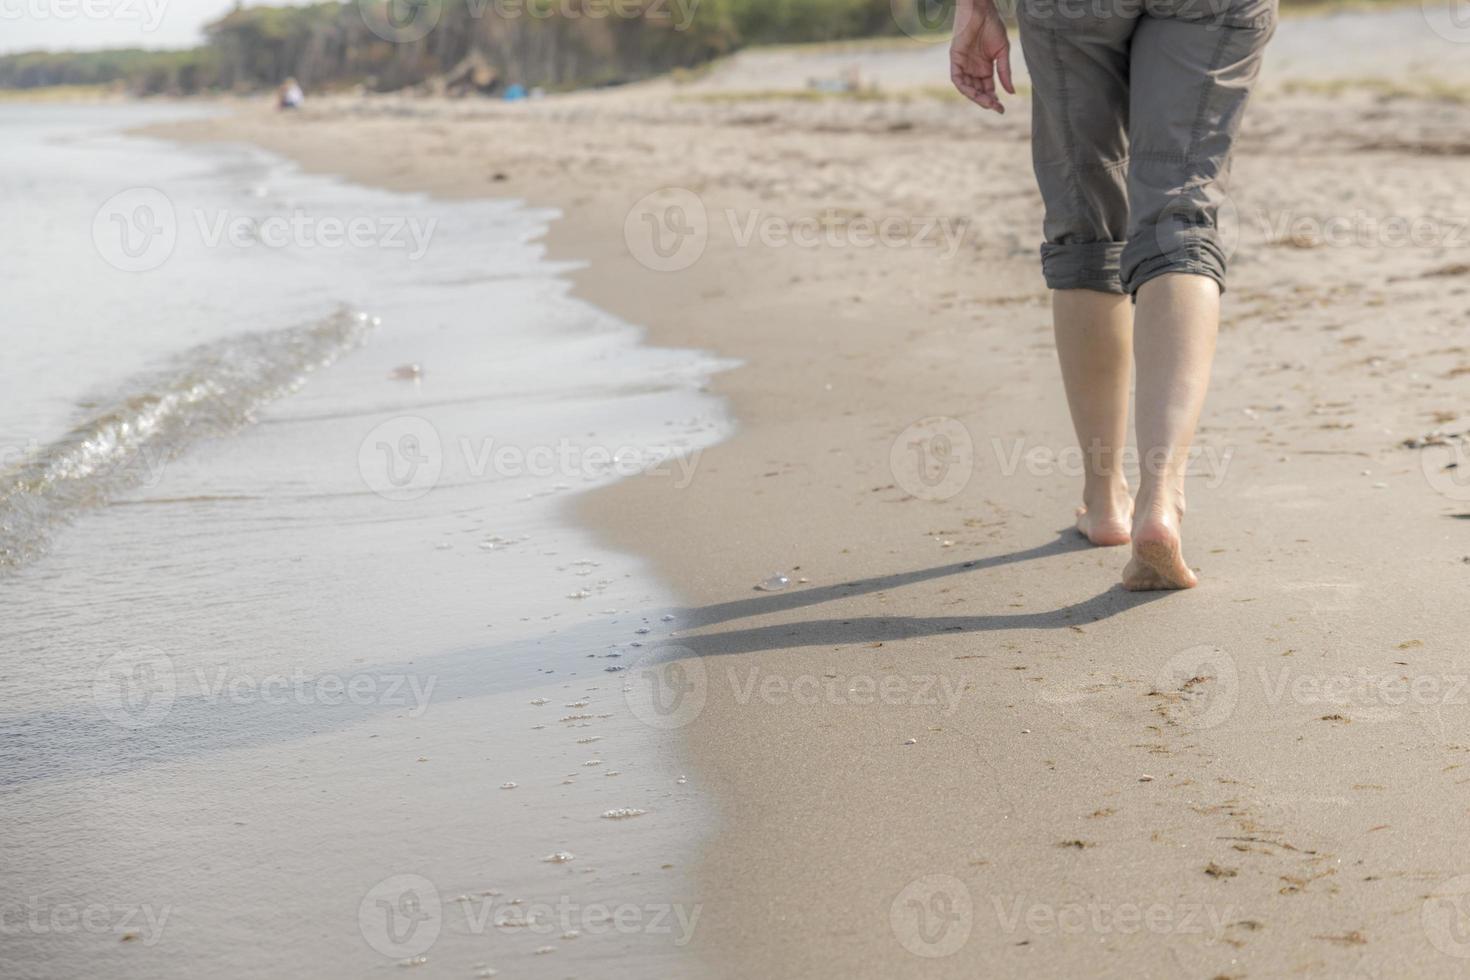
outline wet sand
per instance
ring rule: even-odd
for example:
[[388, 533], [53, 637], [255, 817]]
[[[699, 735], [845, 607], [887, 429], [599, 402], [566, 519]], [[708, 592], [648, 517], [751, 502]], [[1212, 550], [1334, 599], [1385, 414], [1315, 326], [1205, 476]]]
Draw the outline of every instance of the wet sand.
[[[1470, 955], [1457, 895], [1470, 889], [1461, 829], [1469, 768], [1470, 663], [1463, 648], [1470, 555], [1470, 484], [1452, 467], [1470, 424], [1470, 234], [1462, 190], [1470, 179], [1470, 106], [1451, 94], [1430, 100], [1276, 75], [1252, 107], [1232, 183], [1239, 241], [1190, 500], [1186, 552], [1204, 582], [1186, 595], [1127, 595], [1116, 587], [1126, 552], [1085, 548], [1069, 527], [1078, 487], [1035, 249], [1041, 212], [1030, 174], [1024, 99], [999, 119], [925, 92], [866, 99], [753, 97], [668, 83], [520, 105], [322, 99], [294, 118], [249, 109], [232, 120], [188, 127], [191, 138], [249, 140], [354, 180], [446, 196], [514, 196], [564, 209], [547, 243], [554, 257], [585, 260], [578, 293], [649, 331], [650, 340], [740, 359], [712, 387], [730, 401], [740, 432], [702, 455], [691, 484], [635, 478], [581, 499], [578, 511], [614, 548], [646, 556], [686, 601], [662, 679], [686, 696], [662, 715], [719, 818], [696, 873], [702, 913], [683, 975], [806, 977], [977, 976], [1456, 976]], [[665, 228], [700, 228], [693, 203], [662, 189], [691, 191], [708, 220], [698, 261], [672, 272], [691, 252], [650, 250], [645, 211]], [[1463, 53], [1426, 29], [1419, 37], [1426, 60]], [[753, 588], [778, 573], [791, 581], [781, 592]], [[1386, 58], [1364, 76], [1390, 77], [1398, 62]]]

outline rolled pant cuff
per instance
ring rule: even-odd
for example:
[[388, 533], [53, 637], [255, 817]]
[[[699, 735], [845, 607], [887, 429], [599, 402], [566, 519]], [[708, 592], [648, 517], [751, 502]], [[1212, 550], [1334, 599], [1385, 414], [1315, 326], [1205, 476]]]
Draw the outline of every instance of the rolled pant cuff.
[[1127, 294], [1135, 295], [1144, 284], [1153, 279], [1166, 274], [1189, 274], [1209, 277], [1218, 284], [1222, 294], [1225, 290], [1226, 266], [1225, 257], [1214, 238], [1200, 237], [1177, 245], [1166, 252], [1155, 251], [1145, 255], [1127, 255], [1122, 277]]
[[1053, 290], [1074, 289], [1088, 289], [1101, 292], [1120, 294], [1125, 293], [1121, 272], [1124, 242], [1095, 242], [1066, 244], [1046, 243], [1041, 248], [1043, 271], [1048, 288]]

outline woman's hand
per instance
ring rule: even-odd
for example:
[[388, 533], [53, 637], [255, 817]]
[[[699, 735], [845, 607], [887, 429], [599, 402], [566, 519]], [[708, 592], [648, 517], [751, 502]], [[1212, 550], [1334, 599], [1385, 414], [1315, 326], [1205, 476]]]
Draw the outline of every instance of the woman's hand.
[[992, 0], [958, 0], [950, 54], [952, 82], [961, 93], [981, 107], [1003, 114], [1005, 110], [996, 93], [995, 80], [997, 74], [1001, 85], [1009, 94], [1016, 94], [1011, 78], [1007, 29]]

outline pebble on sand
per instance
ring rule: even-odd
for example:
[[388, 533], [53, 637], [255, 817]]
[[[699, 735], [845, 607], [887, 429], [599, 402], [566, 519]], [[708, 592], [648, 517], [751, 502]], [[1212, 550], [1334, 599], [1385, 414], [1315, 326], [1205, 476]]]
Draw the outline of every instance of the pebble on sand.
[[604, 812], [601, 816], [605, 819], [625, 819], [643, 815], [648, 811], [635, 808], [619, 808]]

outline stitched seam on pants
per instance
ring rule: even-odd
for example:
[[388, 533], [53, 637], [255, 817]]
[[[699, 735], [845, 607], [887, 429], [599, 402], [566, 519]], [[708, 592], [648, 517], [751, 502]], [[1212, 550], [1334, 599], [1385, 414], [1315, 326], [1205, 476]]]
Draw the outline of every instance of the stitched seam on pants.
[[[1215, 49], [1205, 74], [1195, 122], [1186, 154], [1185, 164], [1187, 169], [1192, 169], [1196, 161], [1196, 156], [1202, 140], [1210, 99], [1216, 87], [1214, 76], [1223, 61], [1226, 47], [1232, 38], [1233, 29], [1226, 28], [1221, 31], [1221, 38]], [[1193, 174], [1187, 172], [1185, 178], [1192, 181]]]
[[1065, 152], [1068, 165], [1067, 179], [1078, 218], [1086, 214], [1087, 210], [1080, 177], [1080, 162], [1078, 158], [1076, 141], [1070, 113], [1071, 109], [1065, 64], [1058, 33], [1047, 29], [1046, 35], [1050, 43], [1057, 80], [1059, 112]]
[[1126, 173], [1130, 161], [1127, 156], [1119, 160], [1085, 164], [1080, 163], [1074, 166], [1069, 163], [1067, 169], [1080, 173], [1115, 173], [1119, 172]]
[[1186, 154], [1169, 151], [1153, 151], [1144, 150], [1132, 152], [1133, 159], [1148, 161], [1183, 164], [1189, 162]]

